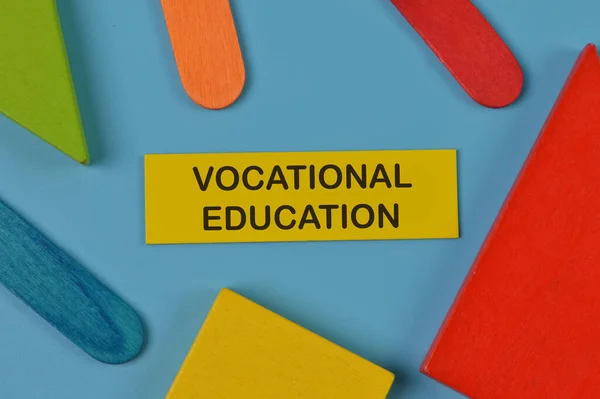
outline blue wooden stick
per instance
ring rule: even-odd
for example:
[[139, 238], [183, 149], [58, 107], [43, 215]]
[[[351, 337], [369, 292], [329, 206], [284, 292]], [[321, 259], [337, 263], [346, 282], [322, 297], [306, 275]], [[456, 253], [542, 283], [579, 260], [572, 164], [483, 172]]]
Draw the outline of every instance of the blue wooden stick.
[[144, 339], [144, 332], [140, 318], [133, 309], [87, 271], [82, 266], [14, 212], [0, 200], [0, 282], [74, 343], [92, 357], [104, 363], [117, 364], [126, 362], [134, 358], [140, 352]]

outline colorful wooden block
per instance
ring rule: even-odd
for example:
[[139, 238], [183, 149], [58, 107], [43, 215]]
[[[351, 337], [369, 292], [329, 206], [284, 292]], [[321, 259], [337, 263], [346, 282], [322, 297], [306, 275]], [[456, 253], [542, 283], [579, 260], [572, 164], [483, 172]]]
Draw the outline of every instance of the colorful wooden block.
[[245, 81], [245, 69], [234, 21], [228, 0], [161, 0], [165, 18], [181, 80], [184, 88], [193, 101], [208, 109], [221, 109], [229, 106], [241, 95]]
[[588, 45], [581, 54], [482, 247], [468, 276], [422, 366], [424, 373], [474, 399], [539, 398], [595, 398], [599, 395], [600, 278], [600, 61], [593, 45]]
[[[0, 282], [81, 349], [99, 361], [112, 364], [127, 362], [136, 356], [141, 349], [144, 339], [144, 332], [140, 319], [134, 310], [87, 271], [77, 262], [24, 220], [0, 200]], [[3, 328], [19, 328], [15, 326], [3, 325]]]
[[390, 0], [419, 34], [469, 95], [480, 104], [492, 108], [507, 107], [519, 97], [523, 86], [523, 75], [520, 65], [505, 43], [476, 7], [468, 0]]
[[56, 5], [53, 0], [30, 0], [26, 1], [0, 0], [0, 112], [4, 114], [52, 145], [82, 164], [88, 164], [90, 160], [69, 65]]
[[218, 296], [168, 394], [167, 399], [211, 398], [216, 399], [242, 398], [251, 399], [283, 398], [288, 399], [385, 399], [394, 378], [393, 374], [262, 307], [228, 289], [224, 289]]

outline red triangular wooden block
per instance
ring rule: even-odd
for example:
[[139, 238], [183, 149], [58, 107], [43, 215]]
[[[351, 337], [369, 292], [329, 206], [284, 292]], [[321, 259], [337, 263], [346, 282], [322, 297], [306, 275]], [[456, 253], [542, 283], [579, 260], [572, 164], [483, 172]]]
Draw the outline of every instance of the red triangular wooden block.
[[422, 367], [424, 373], [474, 399], [541, 398], [596, 398], [600, 393], [600, 189], [600, 61], [593, 45], [588, 45], [580, 56], [562, 92], [492, 228]]

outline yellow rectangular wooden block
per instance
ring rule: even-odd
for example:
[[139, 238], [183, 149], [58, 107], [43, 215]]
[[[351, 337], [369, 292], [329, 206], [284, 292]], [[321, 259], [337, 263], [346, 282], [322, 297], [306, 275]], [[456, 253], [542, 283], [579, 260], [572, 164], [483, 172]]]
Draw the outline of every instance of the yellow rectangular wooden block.
[[291, 152], [281, 153], [180, 154], [145, 155], [146, 223], [146, 243], [152, 244], [353, 240], [458, 238], [457, 170], [455, 150], [408, 150], [402, 151]]
[[392, 373], [358, 356], [227, 289], [223, 289], [216, 300], [168, 394], [167, 399], [374, 399], [385, 399], [395, 378]]

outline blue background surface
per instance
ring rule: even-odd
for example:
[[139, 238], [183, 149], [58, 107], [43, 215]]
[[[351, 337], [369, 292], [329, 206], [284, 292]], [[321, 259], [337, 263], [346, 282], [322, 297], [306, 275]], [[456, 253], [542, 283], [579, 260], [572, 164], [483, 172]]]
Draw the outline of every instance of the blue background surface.
[[[0, 288], [0, 398], [157, 399], [165, 396], [220, 287], [229, 287], [397, 374], [390, 398], [455, 399], [461, 396], [418, 373], [419, 366], [581, 48], [588, 42], [600, 43], [597, 19], [600, 3], [595, 0], [474, 0], [511, 48], [525, 69], [526, 87], [519, 102], [501, 111], [483, 108], [470, 99], [388, 0], [231, 1], [249, 75], [243, 97], [231, 108], [216, 112], [202, 109], [189, 100], [180, 84], [159, 0], [103, 1], [57, 0], [93, 160], [93, 166], [82, 167], [5, 118], [0, 117], [0, 196], [138, 309], [148, 326], [148, 344], [140, 357], [125, 366], [105, 366], [86, 356], [5, 289]], [[143, 155], [149, 153], [390, 149], [457, 148], [459, 153], [460, 240], [159, 246], [144, 245]]]

